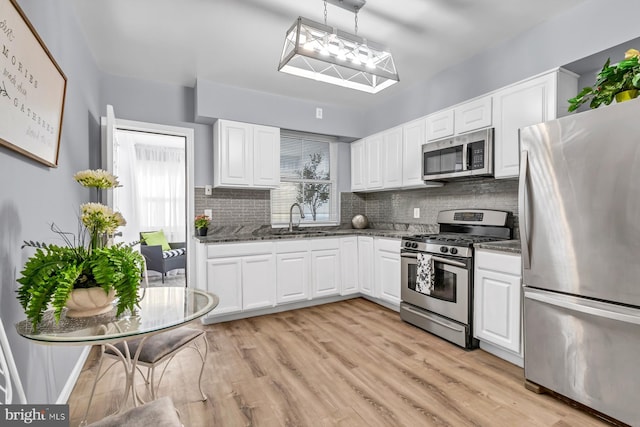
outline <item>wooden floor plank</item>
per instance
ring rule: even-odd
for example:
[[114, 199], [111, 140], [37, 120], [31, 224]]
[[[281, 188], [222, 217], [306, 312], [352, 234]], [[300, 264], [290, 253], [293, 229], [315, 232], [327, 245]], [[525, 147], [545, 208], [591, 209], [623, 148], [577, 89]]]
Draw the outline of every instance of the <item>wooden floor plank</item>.
[[[581, 426], [595, 427], [609, 424], [548, 395], [538, 395], [524, 389], [523, 370], [481, 350], [466, 351], [426, 332], [401, 321], [398, 314], [364, 299], [359, 298], [330, 304], [206, 326], [194, 325], [205, 330], [210, 347], [203, 380], [207, 401], [200, 402], [197, 381], [201, 364], [197, 354], [191, 351], [179, 353], [167, 369], [158, 394], [173, 397], [185, 426], [395, 426]], [[124, 376], [121, 368], [115, 367], [99, 382], [88, 421], [99, 419], [116, 409], [121, 395]], [[69, 399], [71, 426], [77, 426], [82, 418], [97, 366], [96, 360], [90, 357]], [[143, 392], [143, 383], [138, 381], [138, 389]]]

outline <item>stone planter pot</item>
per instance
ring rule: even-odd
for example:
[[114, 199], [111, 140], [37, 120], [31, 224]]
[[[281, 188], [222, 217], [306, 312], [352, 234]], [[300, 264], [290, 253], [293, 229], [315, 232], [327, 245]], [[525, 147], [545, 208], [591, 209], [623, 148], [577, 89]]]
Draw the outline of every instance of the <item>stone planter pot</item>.
[[108, 294], [100, 287], [95, 287], [91, 288], [73, 289], [66, 303], [67, 311], [65, 316], [78, 318], [93, 316], [109, 312], [113, 307], [112, 303], [115, 298], [115, 290], [112, 288]]

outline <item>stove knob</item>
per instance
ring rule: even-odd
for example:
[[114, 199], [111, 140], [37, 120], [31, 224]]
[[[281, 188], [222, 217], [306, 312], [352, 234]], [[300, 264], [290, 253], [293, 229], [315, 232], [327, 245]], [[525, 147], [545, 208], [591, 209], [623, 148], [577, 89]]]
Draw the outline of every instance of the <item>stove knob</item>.
[[451, 248], [450, 250], [450, 254], [453, 254], [454, 255], [458, 253], [458, 252], [457, 248]]
[[445, 253], [449, 252], [448, 251], [448, 248], [446, 246], [442, 246], [441, 248], [440, 246], [440, 252]]
[[409, 242], [405, 242], [404, 245], [406, 248], [410, 248], [411, 247], [411, 243]]
[[415, 243], [412, 243], [412, 248], [416, 249], [418, 247], [418, 243], [417, 242], [413, 242]]

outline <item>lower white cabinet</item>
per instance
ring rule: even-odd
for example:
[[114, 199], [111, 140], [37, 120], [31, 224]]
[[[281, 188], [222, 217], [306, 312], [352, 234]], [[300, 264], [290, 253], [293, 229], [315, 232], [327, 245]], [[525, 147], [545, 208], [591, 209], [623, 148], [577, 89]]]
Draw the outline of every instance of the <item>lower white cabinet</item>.
[[329, 239], [315, 239], [311, 241], [311, 269], [312, 298], [317, 298], [335, 295], [339, 295], [341, 290], [340, 257], [340, 250], [339, 239], [335, 238]]
[[520, 255], [481, 249], [475, 251], [474, 282], [474, 336], [482, 342], [486, 342], [520, 357], [522, 356], [522, 328], [521, 315], [522, 311], [521, 260]]
[[341, 282], [341, 294], [345, 295], [359, 292], [359, 276], [358, 253], [358, 237], [354, 236], [340, 238], [340, 260]]
[[200, 261], [200, 257], [207, 257], [204, 261], [205, 266], [204, 277], [198, 277], [197, 283], [199, 287], [214, 293], [219, 297], [219, 304], [210, 315], [216, 315], [258, 308], [271, 307], [275, 305], [276, 275], [276, 266], [273, 251], [273, 243], [253, 243], [224, 244], [214, 245], [199, 245], [196, 255]]
[[400, 242], [398, 239], [390, 239], [376, 238], [374, 242], [375, 252], [375, 288], [378, 293], [377, 297], [395, 305], [400, 305], [401, 279]]
[[373, 237], [363, 236], [357, 236], [358, 244], [358, 259], [359, 281], [359, 289], [362, 294], [374, 297], [376, 296], [374, 279], [374, 241]]
[[310, 294], [309, 291], [309, 279], [311, 260], [311, 256], [309, 250], [309, 242], [305, 240], [285, 241], [276, 243], [277, 283], [276, 287], [277, 293], [277, 303], [279, 304], [309, 299]]

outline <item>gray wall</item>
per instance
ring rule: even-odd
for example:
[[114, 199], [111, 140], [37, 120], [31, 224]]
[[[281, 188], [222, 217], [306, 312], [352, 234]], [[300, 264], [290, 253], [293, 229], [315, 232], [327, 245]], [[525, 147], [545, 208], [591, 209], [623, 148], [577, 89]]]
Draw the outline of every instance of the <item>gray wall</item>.
[[80, 347], [52, 347], [34, 344], [16, 335], [13, 325], [25, 316], [15, 296], [16, 278], [30, 252], [21, 249], [22, 240], [53, 241], [56, 236], [50, 229], [50, 223], [54, 222], [65, 230], [76, 231], [79, 205], [89, 200], [89, 192], [77, 184], [72, 177], [76, 171], [88, 168], [96, 160], [94, 149], [98, 143], [99, 83], [99, 72], [80, 31], [68, 1], [64, 0], [39, 1], [35, 0], [19, 0], [18, 2], [66, 75], [68, 80], [58, 168], [49, 168], [0, 146], [0, 180], [3, 184], [0, 193], [0, 316], [8, 336], [24, 387], [29, 401], [47, 403], [55, 402], [81, 352]]

